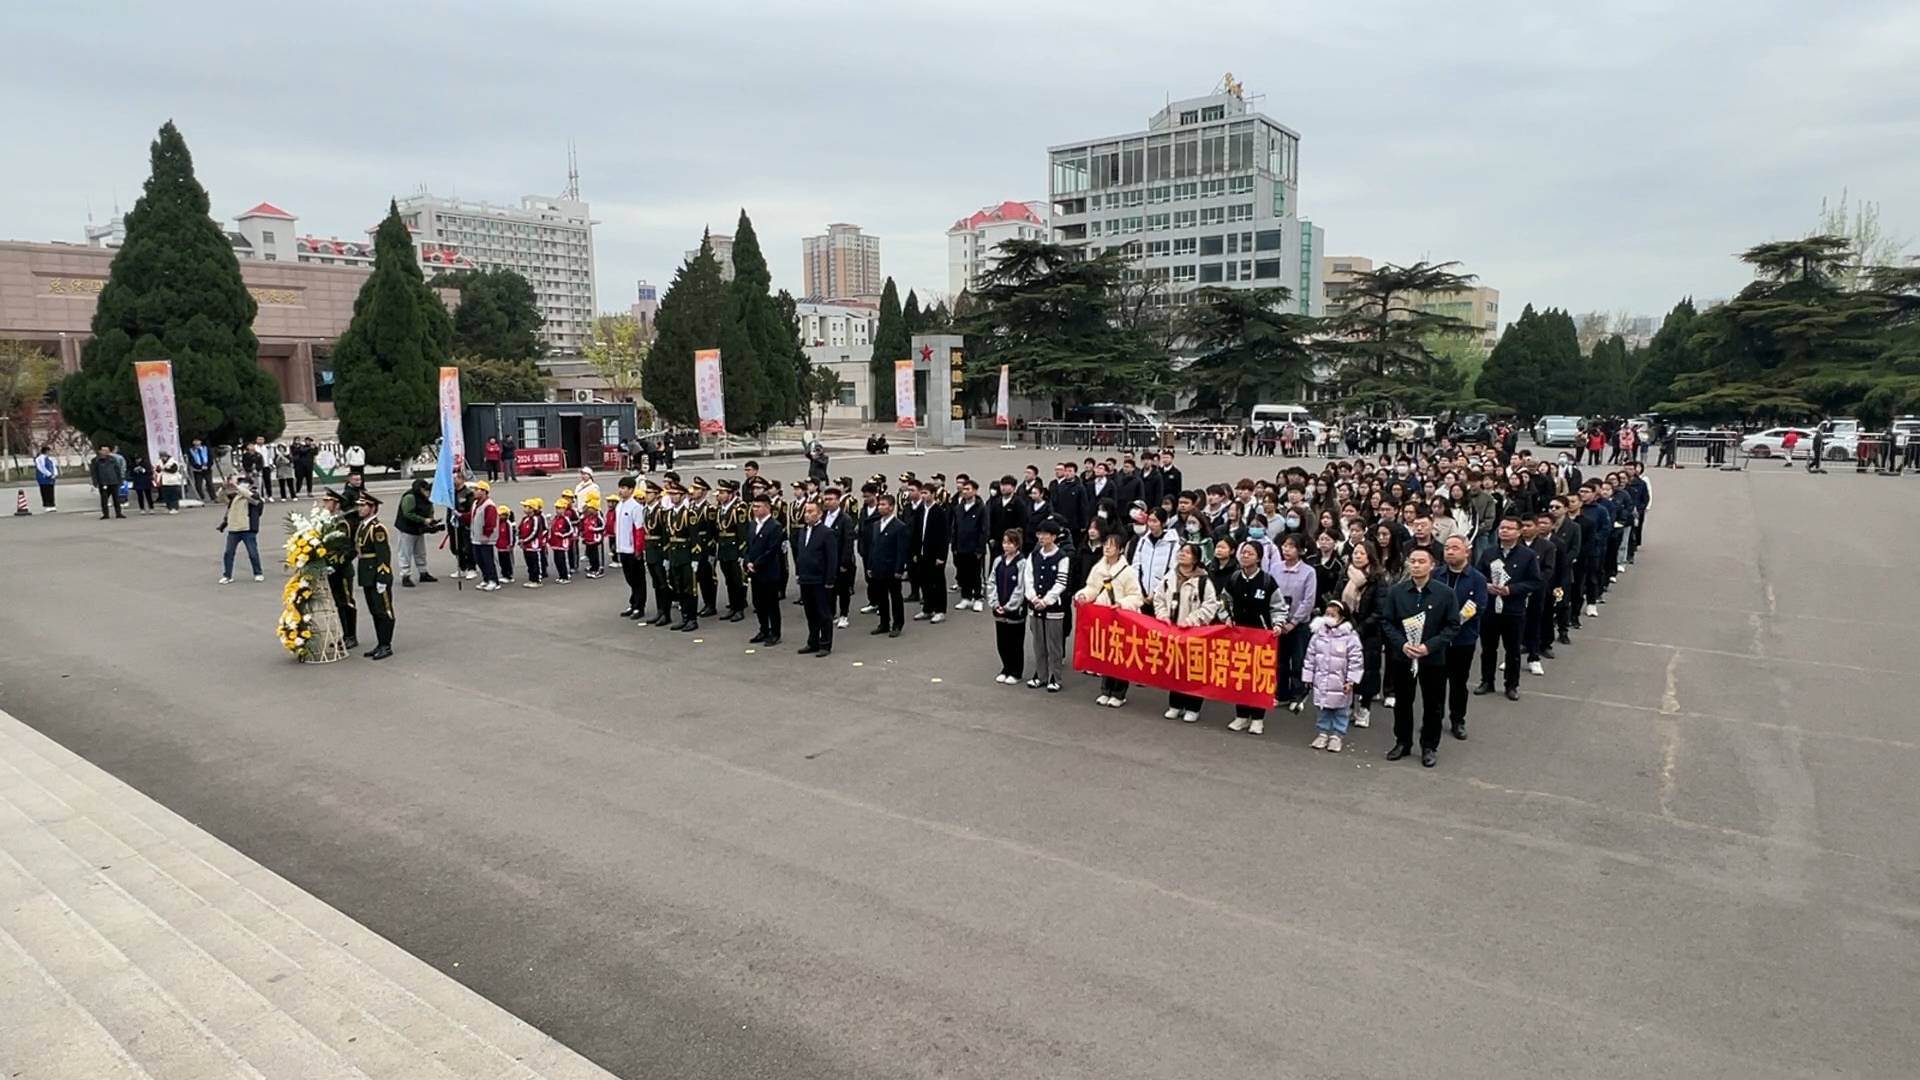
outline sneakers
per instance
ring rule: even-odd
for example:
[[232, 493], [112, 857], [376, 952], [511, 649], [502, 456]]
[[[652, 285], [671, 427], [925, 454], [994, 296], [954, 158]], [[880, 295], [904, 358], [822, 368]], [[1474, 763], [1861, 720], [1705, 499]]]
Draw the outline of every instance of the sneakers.
[[928, 613], [924, 611], [915, 613], [912, 617], [912, 621], [925, 621], [929, 619]]
[[984, 601], [976, 598], [972, 603], [971, 608], [975, 613], [984, 612]]
[[523, 583], [522, 587], [529, 589], [537, 589], [541, 587], [540, 582], [530, 580]]
[[461, 573], [459, 576], [466, 580], [476, 580], [479, 576], [478, 570], [470, 569]]
[[1251, 721], [1249, 732], [1254, 735], [1264, 735], [1264, 719], [1255, 719]]
[[1395, 696], [1389, 695], [1383, 698], [1383, 703], [1386, 708], [1391, 709], [1395, 707], [1396, 701]]
[[934, 624], [938, 624], [944, 622], [946, 617], [945, 613], [935, 613], [930, 617], [929, 621]]
[[843, 629], [847, 628], [849, 625], [849, 619], [845, 616], [841, 616], [835, 621], [836, 628]]
[[257, 573], [253, 575], [253, 581], [258, 582], [262, 582], [265, 580], [264, 575]]
[[1200, 718], [1199, 712], [1195, 710], [1191, 710], [1181, 713], [1181, 718], [1184, 722], [1189, 724], [1197, 722]]
[[1027, 680], [1026, 685], [1029, 688], [1036, 689], [1040, 689], [1043, 685], [1042, 681], [1036, 677], [1031, 679]]
[[1300, 700], [1295, 700], [1288, 703], [1287, 707], [1290, 713], [1298, 714], [1302, 712], [1304, 705], [1304, 699]]
[[1057, 693], [1061, 692], [1062, 688], [1061, 684], [1057, 681], [1051, 681], [1046, 684], [1046, 691], [1049, 693]]
[[1311, 749], [1322, 750], [1326, 749], [1330, 740], [1330, 733], [1320, 732], [1310, 744]]
[[1593, 603], [1588, 603], [1585, 607], [1585, 616], [1589, 618], [1597, 618], [1598, 614], [1597, 605]]
[[859, 608], [859, 614], [871, 614], [876, 613], [877, 609], [872, 603]]
[[1096, 699], [1095, 703], [1097, 706], [1104, 707], [1108, 706], [1112, 700], [1109, 696], [1103, 694]]
[[1125, 697], [1110, 696], [1107, 700], [1107, 706], [1110, 708], [1119, 708], [1124, 706], [1126, 702]]
[[223, 585], [232, 583], [233, 578], [224, 576], [218, 580], [218, 584]]
[[1339, 735], [1331, 735], [1327, 742], [1326, 748], [1329, 752], [1338, 753], [1343, 750], [1343, 738]]
[[1163, 713], [1163, 717], [1170, 720], [1178, 718], [1181, 714], [1181, 710], [1177, 708], [1169, 708]]
[[1228, 724], [1228, 730], [1235, 732], [1245, 731], [1249, 724], [1249, 720], [1244, 717], [1236, 717]]
[[1535, 676], [1545, 676], [1543, 664], [1538, 660], [1534, 660], [1529, 663], [1528, 668], [1531, 674]]
[[1352, 726], [1367, 729], [1370, 725], [1370, 713], [1367, 707], [1355, 707], [1352, 711], [1351, 716]]

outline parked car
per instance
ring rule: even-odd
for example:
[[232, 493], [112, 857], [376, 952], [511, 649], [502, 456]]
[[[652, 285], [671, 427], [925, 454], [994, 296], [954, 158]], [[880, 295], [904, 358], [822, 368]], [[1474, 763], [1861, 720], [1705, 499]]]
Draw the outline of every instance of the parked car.
[[1551, 415], [1540, 418], [1534, 427], [1533, 438], [1536, 445], [1542, 447], [1575, 447], [1580, 443], [1581, 425], [1577, 417], [1560, 415]]
[[1789, 430], [1798, 432], [1798, 442], [1791, 457], [1801, 460], [1811, 453], [1813, 431], [1805, 428], [1776, 427], [1746, 436], [1740, 443], [1741, 452], [1747, 456], [1764, 458], [1784, 455], [1783, 440]]
[[1488, 415], [1484, 413], [1468, 413], [1457, 418], [1450, 429], [1449, 436], [1455, 444], [1477, 443], [1490, 444], [1494, 437], [1494, 428]]
[[1296, 404], [1255, 404], [1250, 411], [1246, 425], [1257, 430], [1270, 423], [1277, 429], [1290, 421], [1295, 425], [1296, 431], [1305, 432], [1310, 431], [1315, 442], [1319, 442], [1324, 436], [1326, 425], [1314, 417], [1304, 406]]
[[1824, 454], [1827, 461], [1847, 461], [1855, 458], [1861, 434], [1861, 426], [1858, 420], [1849, 418], [1824, 420], [1817, 428], [1824, 438]]
[[1422, 428], [1430, 439], [1433, 435], [1435, 424], [1435, 417], [1430, 415], [1418, 415], [1399, 418], [1389, 423], [1389, 432], [1395, 440], [1406, 440], [1411, 439], [1416, 426]]

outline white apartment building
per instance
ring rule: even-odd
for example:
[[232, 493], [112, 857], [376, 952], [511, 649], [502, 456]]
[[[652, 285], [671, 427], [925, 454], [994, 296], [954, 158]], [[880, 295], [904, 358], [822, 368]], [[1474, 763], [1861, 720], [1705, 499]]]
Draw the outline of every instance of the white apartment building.
[[956, 222], [947, 232], [949, 255], [949, 294], [957, 298], [961, 292], [972, 289], [981, 276], [997, 262], [995, 248], [1007, 240], [1045, 240], [1048, 234], [1048, 204], [1039, 201], [1021, 202], [1010, 200], [986, 207]]
[[507, 269], [523, 275], [532, 287], [544, 325], [540, 334], [552, 352], [560, 356], [576, 355], [590, 336], [596, 309], [592, 221], [585, 201], [533, 195], [523, 196], [517, 208], [420, 194], [398, 200], [399, 213], [412, 231], [422, 253], [422, 269], [430, 276], [455, 267], [432, 257], [450, 247], [482, 270]]
[[[870, 391], [869, 364], [872, 357], [872, 340], [877, 321], [877, 311], [871, 307], [803, 301], [795, 304], [801, 344], [812, 365], [834, 371], [840, 379], [840, 398], [826, 410], [829, 420], [865, 420], [870, 414]], [[810, 404], [810, 415], [818, 415], [818, 407]]]
[[[364, 239], [342, 239], [336, 236], [322, 237], [297, 232], [297, 216], [271, 203], [263, 201], [235, 218], [235, 228], [223, 229], [238, 258], [274, 262], [294, 262], [310, 264], [371, 267], [375, 260], [373, 236], [375, 228], [368, 228]], [[415, 234], [416, 255], [423, 268], [446, 269], [475, 269], [475, 263], [451, 245], [425, 243]], [[112, 248], [121, 247], [125, 237], [124, 215], [116, 213], [104, 227], [88, 223], [85, 233], [89, 246]]]
[[[733, 249], [734, 239], [732, 235], [708, 234], [707, 238], [720, 268], [721, 277], [725, 281], [731, 282], [736, 275], [733, 261]], [[684, 257], [688, 262], [698, 255], [698, 248], [685, 250]]]
[[1299, 134], [1247, 106], [1238, 84], [1228, 78], [1225, 91], [1169, 104], [1150, 118], [1147, 130], [1049, 147], [1050, 230], [1056, 242], [1083, 247], [1090, 255], [1118, 248], [1132, 260], [1133, 273], [1166, 286], [1168, 302], [1177, 304], [1198, 287], [1256, 288], [1287, 287], [1299, 312], [1320, 315], [1324, 304], [1320, 254], [1325, 248], [1324, 232], [1299, 216]]

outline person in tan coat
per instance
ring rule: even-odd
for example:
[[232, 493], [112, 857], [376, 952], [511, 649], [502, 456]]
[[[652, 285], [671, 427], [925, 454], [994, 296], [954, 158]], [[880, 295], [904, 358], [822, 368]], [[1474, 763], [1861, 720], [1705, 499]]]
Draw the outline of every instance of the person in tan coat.
[[[1220, 596], [1207, 567], [1200, 544], [1184, 544], [1176, 554], [1174, 566], [1155, 589], [1152, 612], [1163, 621], [1178, 627], [1199, 627], [1218, 622], [1220, 615]], [[1197, 696], [1170, 691], [1165, 717], [1192, 723], [1199, 720], [1203, 699]]]
[[[1075, 595], [1076, 603], [1116, 607], [1137, 613], [1142, 607], [1146, 599], [1133, 566], [1125, 559], [1125, 541], [1118, 533], [1109, 533], [1102, 542], [1102, 557], [1089, 568], [1086, 584]], [[1098, 705], [1115, 708], [1123, 706], [1131, 683], [1125, 680], [1102, 676], [1102, 694], [1095, 700]]]

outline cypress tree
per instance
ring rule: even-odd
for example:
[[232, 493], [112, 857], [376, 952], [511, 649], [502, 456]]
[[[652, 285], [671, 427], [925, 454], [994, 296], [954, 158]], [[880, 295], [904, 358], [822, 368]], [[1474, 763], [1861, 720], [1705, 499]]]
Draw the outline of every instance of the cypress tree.
[[[794, 380], [791, 328], [783, 319], [771, 291], [771, 274], [749, 217], [743, 208], [736, 225], [733, 253], [735, 276], [730, 286], [733, 315], [750, 355], [736, 377], [731, 355], [724, 358], [729, 389], [728, 413], [731, 427], [753, 433], [801, 415], [805, 409], [800, 388]], [[740, 394], [743, 409], [738, 424], [734, 420], [734, 394]]]
[[895, 361], [911, 358], [911, 343], [894, 281], [888, 277], [883, 288], [870, 363], [872, 419], [879, 421], [891, 421], [897, 419], [894, 387]]
[[[680, 266], [662, 299], [656, 319], [656, 338], [642, 365], [642, 393], [663, 420], [689, 428], [699, 422], [693, 382], [693, 356], [696, 350], [726, 347], [722, 330], [730, 322], [729, 293], [708, 235], [703, 235], [699, 249]], [[723, 370], [730, 358], [723, 352]]]
[[921, 333], [925, 328], [926, 319], [925, 314], [922, 310], [915, 290], [910, 289], [903, 307], [903, 318], [910, 335]]
[[438, 369], [449, 362], [453, 325], [437, 293], [426, 284], [416, 259], [412, 236], [392, 203], [375, 234], [375, 269], [356, 297], [353, 318], [335, 348], [335, 400], [341, 443], [362, 446], [371, 462], [402, 464], [439, 436], [437, 393]]
[[1692, 342], [1697, 316], [1696, 308], [1689, 297], [1678, 302], [1669, 312], [1647, 348], [1645, 360], [1631, 382], [1630, 397], [1637, 409], [1649, 409], [1656, 403], [1671, 398], [1674, 379], [1699, 370], [1704, 364], [1704, 357]]
[[796, 299], [786, 290], [782, 289], [775, 294], [774, 301], [790, 345], [789, 361], [801, 411], [799, 415], [804, 422], [810, 414], [812, 378], [811, 362], [801, 341]]
[[108, 282], [99, 295], [81, 367], [60, 385], [61, 408], [70, 425], [96, 438], [127, 446], [144, 446], [145, 424], [131, 365], [137, 360], [169, 360], [173, 366], [177, 419], [182, 443], [199, 436], [214, 444], [238, 442], [256, 435], [276, 438], [285, 426], [278, 383], [257, 364], [258, 343], [252, 327], [258, 306], [242, 282], [237, 258], [223, 230], [209, 215], [210, 199], [195, 177], [190, 152], [175, 125], [168, 120], [150, 147], [151, 170], [142, 195], [126, 218], [126, 239], [111, 263]]

